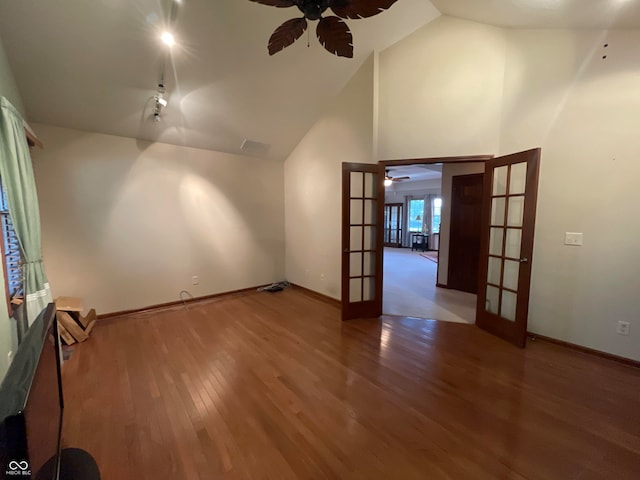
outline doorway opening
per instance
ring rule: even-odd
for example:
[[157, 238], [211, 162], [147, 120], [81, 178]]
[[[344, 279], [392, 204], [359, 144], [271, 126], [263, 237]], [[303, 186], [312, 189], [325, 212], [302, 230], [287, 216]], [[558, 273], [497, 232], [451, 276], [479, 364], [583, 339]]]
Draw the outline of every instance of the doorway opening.
[[[385, 245], [383, 269], [383, 314], [433, 319], [463, 323], [474, 323], [476, 314], [477, 268], [479, 246], [479, 230], [474, 241], [469, 242], [469, 232], [465, 222], [470, 218], [475, 219], [473, 231], [479, 229], [480, 215], [475, 218], [468, 204], [470, 192], [476, 198], [478, 192], [463, 182], [462, 186], [458, 185], [462, 179], [475, 175], [476, 185], [479, 179], [481, 188], [485, 162], [490, 156], [392, 161], [383, 162], [389, 177], [404, 179], [385, 186], [385, 210], [389, 204], [404, 205], [406, 231], [399, 245], [389, 246]], [[457, 202], [463, 197], [462, 208], [453, 202], [454, 190], [458, 193]], [[483, 206], [481, 194], [476, 208]], [[460, 280], [467, 283], [461, 289]]]
[[[541, 148], [536, 148], [499, 157], [483, 156], [442, 159], [383, 161], [376, 164], [342, 163], [342, 266], [341, 271], [343, 320], [358, 318], [377, 318], [383, 314], [383, 258], [385, 185], [393, 184], [393, 179], [385, 171], [385, 167], [421, 164], [441, 164], [483, 163], [484, 177], [482, 198], [481, 243], [479, 257], [475, 323], [479, 327], [520, 347], [525, 347], [526, 341], [539, 170]], [[425, 233], [413, 232], [415, 239], [412, 243], [426, 245]], [[439, 247], [440, 265], [444, 260], [445, 243], [443, 234]], [[448, 275], [448, 270], [437, 268], [437, 276], [439, 284], [443, 275]], [[443, 220], [446, 204], [443, 200]], [[423, 279], [418, 275], [416, 283]]]

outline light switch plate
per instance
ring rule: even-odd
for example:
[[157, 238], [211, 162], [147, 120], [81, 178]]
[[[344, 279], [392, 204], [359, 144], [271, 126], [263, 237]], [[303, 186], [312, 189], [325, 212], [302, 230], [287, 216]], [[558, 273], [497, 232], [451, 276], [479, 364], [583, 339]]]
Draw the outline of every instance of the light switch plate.
[[576, 246], [582, 246], [583, 244], [583, 233], [567, 232], [565, 232], [565, 238], [564, 243], [565, 245]]

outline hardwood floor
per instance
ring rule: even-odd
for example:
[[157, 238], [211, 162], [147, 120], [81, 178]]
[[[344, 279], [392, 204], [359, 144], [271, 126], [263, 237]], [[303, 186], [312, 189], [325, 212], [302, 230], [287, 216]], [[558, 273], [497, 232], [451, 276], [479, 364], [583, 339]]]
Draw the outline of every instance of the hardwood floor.
[[105, 479], [420, 479], [638, 479], [640, 475], [640, 370], [543, 342], [532, 342], [522, 351], [470, 325], [393, 317], [340, 323], [338, 308], [294, 289], [274, 294], [253, 292], [111, 321], [95, 329], [92, 338], [78, 347], [64, 369], [65, 406], [64, 445], [84, 448], [94, 455]]

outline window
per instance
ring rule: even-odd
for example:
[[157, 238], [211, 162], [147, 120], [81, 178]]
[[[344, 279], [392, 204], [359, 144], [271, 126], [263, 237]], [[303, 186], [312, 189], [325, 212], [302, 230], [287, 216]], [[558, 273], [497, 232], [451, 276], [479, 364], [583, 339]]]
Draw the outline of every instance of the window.
[[431, 233], [439, 233], [440, 231], [441, 216], [442, 202], [442, 198], [434, 198], [432, 205], [432, 217]]
[[408, 225], [409, 227], [408, 232], [422, 232], [423, 227], [424, 211], [424, 199], [411, 199], [409, 202], [409, 218]]
[[18, 295], [22, 295], [23, 283], [22, 269], [21, 268], [22, 260], [18, 239], [13, 226], [9, 212], [5, 189], [0, 185], [0, 221], [3, 237], [2, 251], [4, 259], [4, 271], [6, 292], [8, 300]]

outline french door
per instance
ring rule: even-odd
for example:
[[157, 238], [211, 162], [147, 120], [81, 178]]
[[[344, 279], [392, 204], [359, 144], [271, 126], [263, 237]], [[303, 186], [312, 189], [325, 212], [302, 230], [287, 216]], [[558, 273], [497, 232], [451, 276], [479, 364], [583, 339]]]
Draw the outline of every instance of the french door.
[[391, 204], [385, 204], [384, 209], [384, 246], [395, 247], [402, 247], [403, 223], [403, 203], [393, 203]]
[[486, 162], [483, 198], [483, 213], [476, 318], [476, 325], [520, 347], [525, 347], [528, 311], [539, 170], [540, 148], [489, 160]]
[[342, 319], [379, 317], [382, 313], [382, 271], [383, 251], [384, 167], [377, 164], [342, 163], [343, 182], [342, 200]]

